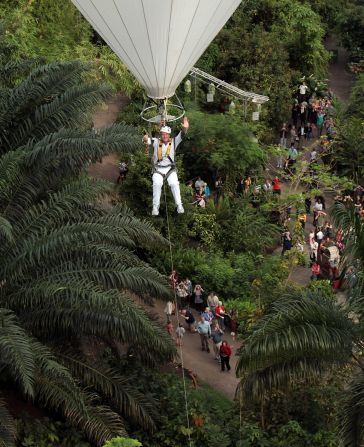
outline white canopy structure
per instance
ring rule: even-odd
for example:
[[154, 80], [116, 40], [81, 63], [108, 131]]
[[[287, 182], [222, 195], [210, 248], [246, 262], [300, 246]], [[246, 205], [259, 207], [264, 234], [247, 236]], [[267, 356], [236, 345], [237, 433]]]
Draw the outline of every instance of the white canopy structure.
[[128, 67], [144, 88], [148, 96], [153, 99], [165, 99], [174, 95], [178, 86], [238, 6], [242, 0], [71, 0], [82, 14], [105, 41]]

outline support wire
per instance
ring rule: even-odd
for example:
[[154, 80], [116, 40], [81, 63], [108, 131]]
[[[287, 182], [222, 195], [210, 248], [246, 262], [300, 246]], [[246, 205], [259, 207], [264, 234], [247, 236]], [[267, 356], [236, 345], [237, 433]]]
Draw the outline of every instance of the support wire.
[[[192, 447], [192, 443], [190, 431], [189, 409], [187, 393], [186, 380], [185, 374], [183, 354], [182, 343], [179, 347], [182, 371], [182, 375], [184, 395], [185, 403], [186, 419], [188, 431], [188, 439], [189, 447]], [[165, 206], [168, 236], [169, 248], [170, 256], [170, 260], [172, 272], [174, 271], [174, 266], [172, 246], [171, 239], [170, 225], [168, 209], [167, 203], [166, 186], [164, 181], [163, 185]], [[173, 287], [176, 313], [177, 322], [178, 326], [180, 322], [179, 317], [179, 313], [178, 302], [176, 293], [176, 289], [177, 288]]]

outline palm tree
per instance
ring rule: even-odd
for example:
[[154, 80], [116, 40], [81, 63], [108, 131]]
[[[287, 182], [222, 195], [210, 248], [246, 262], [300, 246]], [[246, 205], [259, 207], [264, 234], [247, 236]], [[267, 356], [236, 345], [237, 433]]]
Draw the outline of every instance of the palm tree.
[[[105, 129], [96, 135], [90, 128], [91, 112], [111, 94], [109, 87], [88, 82], [90, 68], [78, 62], [42, 64], [36, 62], [27, 64], [7, 63], [0, 76], [14, 74], [15, 82], [9, 84], [4, 78], [0, 82], [0, 369], [7, 382], [16, 385], [22, 395], [45, 408], [62, 413], [64, 417], [80, 428], [98, 445], [115, 436], [126, 435], [126, 421], [137, 423], [148, 431], [155, 426], [155, 405], [132, 385], [134, 379], [111, 365], [99, 352], [100, 345], [111, 347], [114, 364], [120, 361], [120, 346], [133, 351], [134, 355], [147, 365], [154, 365], [172, 358], [175, 351], [170, 339], [158, 323], [150, 319], [142, 308], [131, 297], [131, 293], [143, 298], [151, 296], [167, 297], [170, 293], [167, 281], [134, 253], [135, 248], [150, 248], [163, 246], [166, 242], [151, 225], [134, 217], [130, 210], [121, 206], [111, 207], [106, 199], [110, 191], [110, 184], [88, 178], [86, 167], [111, 151], [128, 151], [137, 149], [140, 141], [133, 128], [120, 124]], [[0, 399], [0, 445], [13, 446], [15, 437], [13, 422], [4, 401]], [[26, 70], [34, 67], [21, 82], [15, 73]], [[97, 349], [86, 353], [83, 345], [94, 343]]]
[[[357, 281], [356, 286], [352, 291], [345, 306], [340, 308], [333, 300], [323, 296], [320, 292], [303, 290], [299, 293], [289, 293], [273, 305], [267, 313], [257, 324], [254, 331], [240, 350], [237, 372], [241, 379], [240, 385], [244, 396], [248, 400], [262, 399], [272, 389], [286, 389], [297, 380], [311, 380], [340, 366], [350, 366], [352, 373], [352, 380], [345, 388], [345, 401], [340, 419], [341, 425], [342, 445], [346, 447], [358, 447], [362, 444], [364, 437], [364, 364], [353, 348], [364, 349], [363, 338], [363, 326], [355, 323], [347, 317], [350, 310], [363, 314], [363, 289], [361, 281]], [[338, 203], [333, 212], [336, 225], [343, 228], [346, 238], [347, 244], [344, 268], [355, 262], [358, 269], [358, 278], [364, 274], [364, 226], [352, 208]]]

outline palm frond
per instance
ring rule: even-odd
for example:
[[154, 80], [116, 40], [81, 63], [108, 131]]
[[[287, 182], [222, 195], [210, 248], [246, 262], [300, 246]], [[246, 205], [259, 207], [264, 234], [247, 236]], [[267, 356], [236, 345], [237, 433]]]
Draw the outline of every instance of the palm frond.
[[344, 311], [336, 306], [334, 302], [327, 299], [316, 292], [305, 294], [301, 297], [290, 297], [274, 304], [272, 310], [257, 325], [255, 330], [240, 350], [237, 371], [242, 378], [242, 384], [247, 398], [262, 396], [266, 390], [288, 386], [290, 380], [297, 378], [311, 378], [332, 365], [345, 364], [350, 361], [352, 343], [356, 338], [355, 327], [347, 318]]
[[340, 421], [341, 429], [342, 447], [359, 447], [363, 445], [364, 435], [364, 374], [363, 370], [359, 370], [355, 375], [345, 392], [345, 398], [341, 415], [341, 423]]
[[59, 357], [75, 376], [79, 378], [85, 386], [93, 388], [101, 395], [107, 398], [118, 411], [121, 414], [146, 430], [151, 430], [155, 429], [155, 424], [153, 418], [156, 418], [155, 403], [150, 398], [146, 399], [145, 396], [132, 387], [133, 377], [123, 377], [116, 369], [108, 367], [103, 364], [98, 364], [94, 362], [90, 365], [81, 353], [70, 352], [66, 354], [60, 354]]
[[0, 447], [15, 447], [16, 435], [16, 431], [15, 422], [8, 410], [4, 399], [0, 398]]
[[20, 325], [14, 313], [7, 309], [0, 308], [0, 354], [1, 362], [7, 369], [11, 369], [12, 375], [21, 388], [25, 395], [34, 396], [34, 383], [35, 361], [32, 346], [32, 341]]

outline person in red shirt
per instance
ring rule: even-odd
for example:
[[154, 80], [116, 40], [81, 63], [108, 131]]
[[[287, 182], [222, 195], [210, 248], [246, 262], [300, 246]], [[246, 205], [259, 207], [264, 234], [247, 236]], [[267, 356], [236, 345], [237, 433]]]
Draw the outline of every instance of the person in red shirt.
[[219, 301], [218, 304], [215, 309], [215, 316], [219, 326], [222, 331], [226, 330], [225, 329], [224, 321], [225, 315], [225, 309], [221, 301]]
[[273, 181], [272, 183], [273, 189], [273, 193], [276, 194], [280, 195], [281, 193], [281, 186], [279, 178], [276, 176]]
[[230, 358], [232, 354], [232, 350], [230, 346], [228, 345], [227, 341], [224, 340], [221, 345], [220, 350], [221, 367], [221, 371], [223, 372], [225, 371], [225, 367], [226, 365], [227, 371], [230, 371], [231, 367], [230, 366]]
[[317, 280], [320, 273], [320, 265], [316, 262], [314, 262], [311, 267], [311, 274], [312, 272], [311, 279], [313, 280]]

